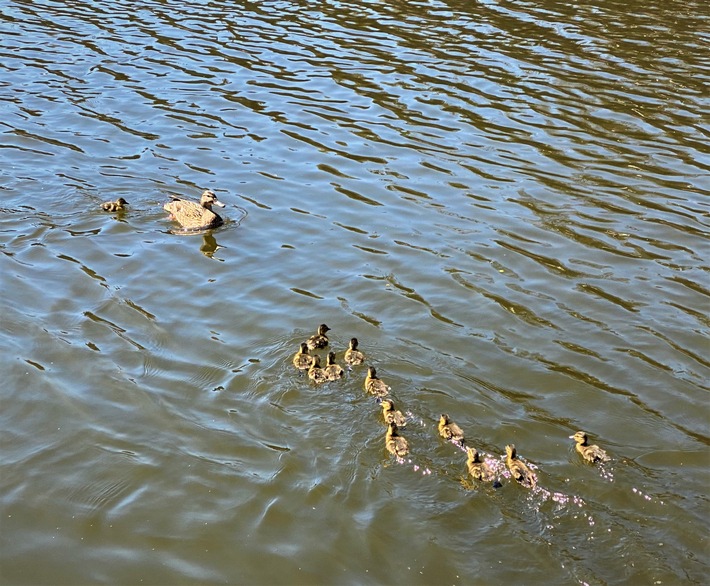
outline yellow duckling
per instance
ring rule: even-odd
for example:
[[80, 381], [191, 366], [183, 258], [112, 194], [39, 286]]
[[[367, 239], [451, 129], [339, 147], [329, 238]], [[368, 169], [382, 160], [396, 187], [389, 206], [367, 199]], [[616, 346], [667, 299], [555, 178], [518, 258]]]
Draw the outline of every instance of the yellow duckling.
[[517, 458], [517, 454], [515, 446], [512, 444], [510, 445], [506, 445], [506, 464], [511, 473], [512, 477], [521, 484], [530, 488], [534, 488], [537, 483], [537, 479], [535, 475], [526, 464]]
[[377, 377], [375, 367], [369, 367], [368, 370], [364, 385], [365, 390], [369, 393], [378, 397], [386, 396], [389, 392], [389, 387], [382, 380]]
[[394, 423], [399, 427], [406, 426], [406, 419], [402, 412], [395, 409], [394, 402], [388, 399], [383, 399], [381, 404], [384, 420], [387, 424]]
[[597, 445], [588, 445], [588, 437], [585, 431], [579, 431], [570, 437], [570, 439], [574, 439], [576, 443], [576, 450], [582, 455], [584, 459], [590, 462], [604, 462], [610, 459], [606, 452]]
[[307, 370], [313, 365], [314, 356], [310, 355], [308, 349], [307, 344], [304, 342], [300, 344], [300, 348], [298, 352], [294, 355], [293, 359], [293, 363], [296, 368], [300, 370]]
[[389, 424], [386, 434], [385, 444], [388, 451], [399, 458], [403, 457], [408, 454], [409, 449], [407, 440], [398, 434], [397, 425], [393, 422]]
[[105, 202], [101, 204], [101, 208], [106, 211], [113, 212], [125, 210], [125, 206], [129, 204], [124, 198], [120, 197], [115, 201], [111, 201]]
[[224, 222], [221, 217], [212, 211], [212, 206], [225, 207], [225, 204], [219, 201], [215, 193], [209, 190], [205, 190], [202, 194], [199, 203], [194, 201], [179, 198], [175, 196], [171, 196], [173, 201], [167, 203], [162, 207], [171, 214], [169, 219], [179, 222], [184, 230], [203, 230], [218, 227]]
[[337, 380], [343, 377], [344, 373], [344, 369], [339, 365], [335, 363], [335, 352], [329, 352], [327, 358], [327, 363], [325, 368], [323, 369], [327, 380], [332, 381]]
[[365, 359], [365, 357], [363, 353], [357, 349], [358, 347], [358, 339], [353, 337], [349, 342], [349, 346], [344, 355], [344, 360], [347, 364], [352, 365], [359, 365], [363, 363]]
[[463, 430], [458, 425], [452, 421], [447, 414], [441, 414], [438, 426], [439, 435], [445, 439], [461, 445], [465, 442]]
[[324, 383], [328, 380], [326, 375], [324, 369], [321, 368], [320, 362], [320, 358], [318, 355], [314, 355], [312, 364], [308, 371], [308, 377], [316, 384], [320, 384]]
[[471, 447], [466, 448], [468, 454], [467, 463], [467, 467], [470, 475], [476, 480], [487, 482], [494, 481], [495, 479], [495, 475], [489, 464], [482, 460], [481, 461], [480, 455], [476, 449]]
[[329, 342], [328, 338], [326, 334], [330, 329], [326, 324], [320, 324], [316, 334], [307, 339], [307, 344], [309, 349], [312, 350], [326, 347]]

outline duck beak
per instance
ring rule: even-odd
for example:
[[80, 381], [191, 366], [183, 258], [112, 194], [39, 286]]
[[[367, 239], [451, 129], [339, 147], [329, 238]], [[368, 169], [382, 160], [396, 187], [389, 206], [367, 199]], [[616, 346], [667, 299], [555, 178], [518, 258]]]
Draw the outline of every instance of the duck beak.
[[225, 204], [220, 201], [215, 199], [212, 203], [217, 206], [220, 207], [224, 208], [225, 206]]
[[569, 436], [568, 435], [569, 439], [574, 439], [575, 436], [573, 435]]

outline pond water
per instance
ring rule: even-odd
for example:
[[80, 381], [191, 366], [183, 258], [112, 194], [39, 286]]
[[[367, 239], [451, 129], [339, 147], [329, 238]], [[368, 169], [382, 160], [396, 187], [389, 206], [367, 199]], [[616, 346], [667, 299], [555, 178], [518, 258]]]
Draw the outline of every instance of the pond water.
[[[7, 0], [0, 5], [0, 276], [1, 323], [0, 583], [5, 584], [704, 584], [708, 576], [709, 384], [710, 150], [708, 146], [708, 4], [698, 1], [630, 4], [612, 0], [572, 3], [554, 1], [166, 2]], [[325, 322], [339, 362], [350, 338], [357, 336], [368, 363], [348, 370], [343, 380], [316, 387], [290, 363], [298, 345]], [[196, 199], [209, 188], [225, 203], [223, 227], [195, 235], [179, 235], [161, 207], [172, 195]], [[409, 422], [400, 430], [411, 450], [401, 462], [388, 455], [380, 406], [362, 390], [368, 364], [375, 367]], [[468, 478], [465, 452], [437, 436], [439, 414], [448, 413], [499, 474], [500, 488]], [[538, 487], [529, 491], [511, 480], [501, 457], [511, 442], [538, 476]], [[612, 457], [603, 466], [583, 463], [568, 436], [582, 429]], [[124, 212], [104, 212], [99, 203], [122, 196], [130, 203]]]

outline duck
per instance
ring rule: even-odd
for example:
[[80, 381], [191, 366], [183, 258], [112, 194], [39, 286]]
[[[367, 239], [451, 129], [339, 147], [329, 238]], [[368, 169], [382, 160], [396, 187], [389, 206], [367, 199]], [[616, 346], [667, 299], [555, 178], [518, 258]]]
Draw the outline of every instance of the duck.
[[124, 198], [120, 197], [115, 201], [111, 201], [105, 202], [101, 204], [101, 208], [106, 211], [113, 212], [119, 211], [123, 211], [128, 203]]
[[170, 219], [174, 220], [180, 223], [183, 229], [188, 231], [199, 230], [204, 230], [220, 226], [223, 222], [222, 218], [212, 210], [212, 206], [225, 207], [225, 204], [219, 201], [215, 193], [210, 190], [205, 190], [202, 194], [199, 202], [179, 198], [176, 196], [171, 196], [172, 200], [163, 206], [164, 210], [170, 213]]
[[296, 368], [300, 370], [308, 370], [312, 365], [314, 360], [314, 356], [310, 355], [308, 349], [306, 342], [301, 342], [299, 351], [293, 356], [293, 363]]
[[448, 414], [441, 414], [438, 425], [438, 429], [440, 436], [447, 440], [449, 440], [460, 445], [463, 445], [465, 441], [463, 430], [455, 423], [450, 418]]
[[349, 342], [349, 346], [344, 355], [344, 360], [347, 364], [352, 365], [359, 365], [364, 363], [365, 357], [363, 353], [357, 349], [358, 347], [358, 342], [357, 338], [353, 337]]
[[396, 423], [392, 422], [388, 425], [388, 429], [386, 433], [385, 441], [386, 449], [391, 453], [399, 458], [401, 458], [408, 454], [409, 448], [407, 440], [398, 434], [398, 428]]
[[598, 462], [605, 462], [610, 459], [606, 452], [597, 445], [589, 445], [587, 433], [583, 431], [578, 431], [568, 438], [574, 439], [576, 443], [576, 449], [582, 456], [586, 460], [593, 463]]
[[329, 352], [327, 356], [327, 362], [325, 368], [323, 369], [326, 377], [329, 381], [337, 380], [343, 377], [344, 373], [344, 369], [339, 365], [335, 363], [336, 356], [335, 352]]
[[511, 473], [512, 477], [518, 482], [524, 486], [531, 488], [535, 487], [537, 483], [537, 479], [535, 475], [526, 464], [517, 458], [517, 452], [514, 444], [510, 444], [505, 446], [506, 456], [506, 464]]
[[395, 409], [394, 402], [388, 399], [383, 399], [381, 402], [382, 411], [384, 419], [387, 424], [394, 422], [398, 427], [402, 427], [406, 425], [406, 419], [402, 412]]
[[319, 325], [317, 333], [310, 337], [306, 342], [310, 350], [324, 348], [329, 345], [329, 341], [326, 332], [330, 331], [330, 328], [324, 323]]
[[369, 367], [366, 378], [364, 383], [364, 387], [367, 392], [378, 397], [382, 397], [389, 394], [389, 388], [385, 383], [385, 382], [378, 378], [376, 374], [376, 369], [373, 367]]
[[316, 384], [320, 384], [324, 383], [328, 380], [326, 375], [324, 369], [321, 368], [320, 362], [320, 358], [318, 355], [314, 355], [312, 364], [308, 371], [308, 377]]
[[480, 458], [480, 455], [476, 448], [470, 447], [466, 448], [468, 454], [467, 463], [467, 467], [470, 475], [476, 480], [487, 482], [494, 481], [495, 479], [495, 475], [489, 464]]

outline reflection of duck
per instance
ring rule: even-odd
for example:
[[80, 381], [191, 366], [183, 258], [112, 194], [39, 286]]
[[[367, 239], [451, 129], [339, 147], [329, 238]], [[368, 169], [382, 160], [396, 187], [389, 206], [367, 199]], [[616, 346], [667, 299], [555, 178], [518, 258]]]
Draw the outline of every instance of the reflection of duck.
[[511, 473], [512, 477], [521, 484], [530, 488], [534, 488], [537, 482], [537, 478], [524, 462], [518, 459], [515, 446], [512, 444], [510, 445], [506, 445], [506, 464]]
[[344, 373], [344, 369], [339, 365], [335, 363], [335, 352], [329, 352], [327, 358], [327, 362], [326, 366], [323, 370], [325, 375], [328, 380], [332, 381], [337, 380], [343, 377]]
[[480, 455], [476, 449], [472, 447], [467, 447], [466, 449], [468, 454], [467, 463], [467, 467], [470, 474], [474, 479], [487, 482], [495, 480], [495, 474], [487, 463], [481, 460]]
[[325, 383], [328, 380], [326, 376], [325, 372], [321, 367], [320, 362], [320, 358], [318, 355], [314, 355], [312, 364], [308, 371], [308, 376], [310, 380], [317, 384]]
[[457, 424], [450, 420], [449, 416], [446, 414], [441, 414], [438, 426], [439, 434], [445, 439], [460, 444], [464, 444], [464, 432]]
[[408, 454], [409, 449], [407, 440], [403, 437], [399, 436], [397, 429], [397, 425], [393, 422], [389, 424], [386, 434], [385, 442], [387, 450], [394, 455], [400, 458]]
[[363, 353], [357, 349], [358, 345], [358, 339], [353, 337], [349, 342], [349, 346], [344, 355], [344, 360], [347, 364], [352, 365], [359, 365], [363, 363], [365, 359], [365, 357]]
[[395, 410], [394, 401], [385, 398], [381, 403], [382, 411], [385, 422], [388, 424], [394, 422], [399, 427], [406, 425], [406, 419], [400, 410]]
[[165, 204], [164, 209], [170, 213], [170, 218], [180, 223], [183, 229], [188, 230], [203, 230], [217, 227], [223, 223], [223, 219], [212, 210], [212, 206], [225, 207], [223, 203], [218, 200], [216, 195], [211, 190], [205, 190], [202, 194], [199, 202], [197, 202], [172, 196], [172, 201]]
[[309, 369], [312, 365], [315, 357], [309, 354], [307, 344], [304, 342], [300, 344], [300, 348], [298, 352], [294, 355], [293, 360], [294, 366], [300, 370], [305, 370]]
[[377, 377], [375, 367], [369, 367], [368, 370], [364, 385], [365, 391], [378, 397], [386, 396], [389, 392], [389, 387], [382, 380]]
[[326, 324], [320, 324], [316, 334], [307, 339], [307, 344], [309, 349], [312, 350], [326, 347], [329, 342], [328, 338], [326, 334], [330, 329]]
[[106, 211], [115, 212], [124, 210], [126, 205], [128, 205], [128, 203], [124, 198], [120, 197], [115, 201], [111, 201], [105, 202], [101, 204], [101, 208]]
[[570, 439], [574, 439], [576, 443], [576, 450], [582, 455], [585, 460], [592, 462], [604, 462], [609, 460], [609, 457], [603, 449], [596, 445], [588, 445], [588, 437], [585, 431], [579, 431], [570, 437]]

